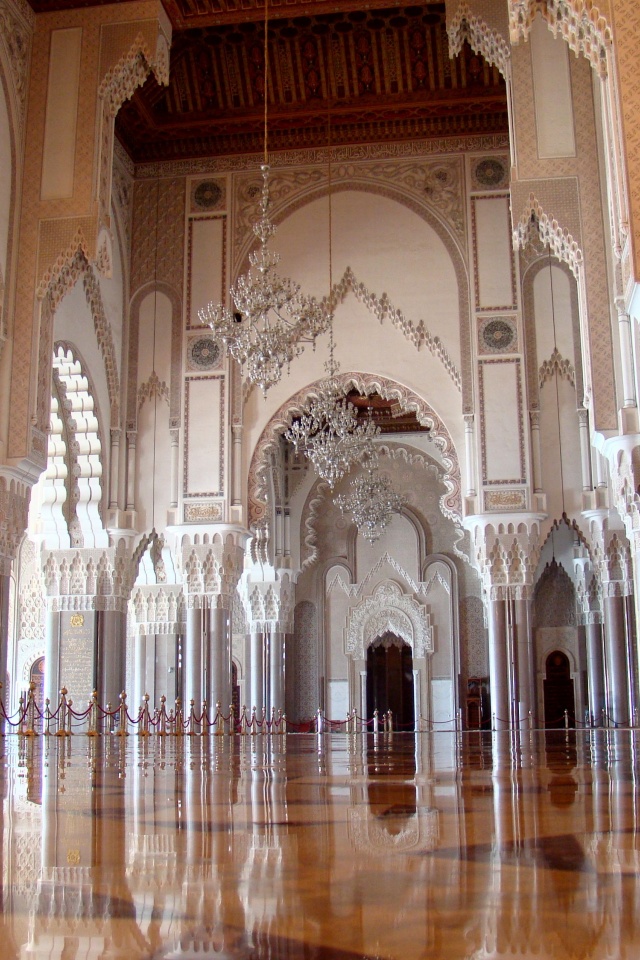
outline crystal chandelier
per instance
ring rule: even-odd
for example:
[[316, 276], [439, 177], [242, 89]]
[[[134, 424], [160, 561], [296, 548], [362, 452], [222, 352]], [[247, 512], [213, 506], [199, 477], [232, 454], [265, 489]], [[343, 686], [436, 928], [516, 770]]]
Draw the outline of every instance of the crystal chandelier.
[[353, 404], [347, 401], [336, 377], [338, 366], [333, 357], [332, 325], [330, 331], [330, 359], [327, 365], [328, 377], [321, 383], [318, 395], [307, 403], [299, 419], [295, 420], [285, 433], [285, 437], [310, 460], [318, 476], [327, 482], [332, 490], [337, 482], [358, 462], [373, 461], [378, 456], [373, 442], [381, 431], [370, 418], [359, 420], [357, 411]]
[[281, 278], [274, 270], [281, 256], [267, 247], [277, 228], [269, 216], [270, 199], [267, 142], [268, 68], [268, 6], [265, 0], [264, 73], [264, 161], [261, 167], [263, 183], [259, 217], [252, 228], [260, 246], [249, 254], [251, 267], [245, 275], [240, 276], [229, 292], [237, 312], [230, 311], [224, 304], [212, 302], [198, 311], [200, 322], [209, 326], [247, 373], [250, 380], [261, 388], [265, 397], [267, 389], [281, 380], [283, 368], [302, 352], [304, 343], [314, 343], [318, 335], [327, 329], [329, 318], [323, 305], [300, 292], [300, 286], [289, 278]]
[[310, 460], [318, 476], [329, 484], [331, 490], [356, 462], [372, 461], [377, 457], [374, 441], [381, 431], [370, 419], [360, 421], [355, 406], [348, 402], [336, 377], [339, 367], [334, 355], [333, 314], [331, 310], [333, 294], [332, 283], [332, 215], [331, 192], [331, 130], [329, 117], [328, 134], [329, 294], [328, 299], [329, 357], [325, 367], [328, 377], [321, 382], [317, 396], [306, 404], [300, 417], [292, 423], [284, 434], [287, 439]]
[[395, 492], [389, 479], [379, 474], [376, 463], [368, 463], [364, 470], [350, 482], [351, 494], [335, 496], [334, 501], [343, 513], [350, 512], [360, 532], [370, 544], [377, 541], [389, 523], [394, 513], [399, 513], [406, 502], [406, 497]]

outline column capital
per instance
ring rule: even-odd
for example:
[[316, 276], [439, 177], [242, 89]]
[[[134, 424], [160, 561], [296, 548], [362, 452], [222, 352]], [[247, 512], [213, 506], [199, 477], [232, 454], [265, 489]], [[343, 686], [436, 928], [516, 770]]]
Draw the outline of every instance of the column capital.
[[485, 589], [490, 596], [494, 588], [524, 589], [530, 587], [541, 549], [541, 526], [546, 514], [521, 513], [501, 514], [479, 514], [464, 518], [464, 525], [471, 535], [471, 558], [482, 579]]

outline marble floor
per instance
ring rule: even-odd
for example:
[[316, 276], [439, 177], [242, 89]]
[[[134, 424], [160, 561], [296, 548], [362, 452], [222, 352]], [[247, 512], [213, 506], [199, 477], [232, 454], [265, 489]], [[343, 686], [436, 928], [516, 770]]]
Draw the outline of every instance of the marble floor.
[[637, 786], [640, 731], [597, 731], [572, 733], [425, 734], [175, 738], [5, 738], [0, 741], [3, 780], [1, 959], [96, 960], [239, 958], [246, 960], [464, 960], [504, 957], [618, 960], [640, 957], [640, 813]]

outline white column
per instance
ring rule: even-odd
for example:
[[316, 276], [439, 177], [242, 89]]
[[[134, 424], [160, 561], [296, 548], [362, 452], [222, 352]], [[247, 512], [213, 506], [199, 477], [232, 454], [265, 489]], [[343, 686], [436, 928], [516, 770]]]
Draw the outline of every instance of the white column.
[[170, 508], [175, 509], [178, 505], [178, 488], [179, 466], [179, 429], [170, 429], [171, 454], [170, 473]]
[[284, 640], [284, 633], [274, 626], [270, 631], [269, 656], [270, 688], [269, 709], [275, 708], [276, 712], [281, 709], [284, 713], [285, 705], [284, 701], [285, 681]]
[[472, 497], [476, 495], [475, 465], [474, 448], [474, 415], [464, 415], [465, 429], [465, 453], [467, 465], [467, 496]]
[[494, 716], [496, 729], [508, 729], [511, 714], [510, 707], [509, 684], [509, 663], [507, 645], [506, 602], [502, 599], [490, 599], [488, 615], [490, 688], [492, 720]]
[[534, 493], [542, 493], [541, 449], [540, 422], [540, 414], [539, 410], [532, 410], [530, 413], [532, 456], [533, 480]]
[[241, 505], [242, 501], [242, 434], [243, 428], [241, 424], [232, 424], [233, 451], [232, 460], [232, 505], [237, 506]]
[[120, 441], [121, 430], [117, 429], [112, 429], [110, 433], [110, 479], [109, 502], [109, 510], [116, 510], [118, 507], [118, 489], [119, 467]]
[[583, 407], [579, 407], [577, 411], [578, 419], [581, 457], [582, 479], [582, 487], [583, 491], [588, 491], [592, 490], [591, 457], [589, 431], [588, 410]]
[[264, 705], [263, 686], [263, 657], [264, 635], [255, 625], [251, 625], [251, 642], [250, 685], [249, 684], [250, 696], [249, 711], [255, 706], [256, 712], [260, 713]]
[[137, 438], [136, 431], [127, 431], [127, 486], [126, 511], [135, 511], [135, 491], [136, 469], [136, 440]]
[[184, 662], [183, 666], [185, 710], [187, 711], [192, 698], [197, 708], [201, 706], [203, 695], [203, 681], [202, 674], [203, 670], [202, 655], [202, 609], [195, 605], [187, 608], [186, 615], [186, 631], [184, 641]]
[[[59, 611], [47, 610], [45, 621], [45, 672], [44, 697], [50, 699], [50, 708], [53, 713], [58, 705], [60, 678], [59, 674], [60, 642], [60, 633], [61, 615]], [[5, 707], [9, 710], [9, 704], [5, 702]]]
[[618, 311], [618, 323], [623, 395], [623, 407], [636, 407], [636, 397], [633, 373], [634, 368], [632, 338], [631, 320], [624, 308], [624, 301], [617, 298], [616, 303]]

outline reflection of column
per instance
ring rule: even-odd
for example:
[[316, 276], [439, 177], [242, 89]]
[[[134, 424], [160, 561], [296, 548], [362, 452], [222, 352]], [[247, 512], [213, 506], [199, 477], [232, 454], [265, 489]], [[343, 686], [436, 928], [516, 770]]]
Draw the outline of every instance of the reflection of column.
[[136, 469], [136, 431], [127, 431], [127, 494], [126, 511], [135, 511], [135, 491]]
[[[202, 657], [202, 611], [200, 607], [195, 605], [187, 608], [186, 615], [186, 632], [184, 642], [184, 656], [183, 675], [185, 710], [188, 711], [190, 702], [193, 699], [198, 710], [203, 698], [202, 675], [203, 670]], [[198, 598], [192, 598], [192, 603], [196, 602]]]
[[608, 699], [607, 708], [610, 719], [616, 724], [627, 724], [630, 718], [626, 646], [624, 596], [607, 596], [604, 600], [605, 622], [605, 648], [608, 683]]
[[525, 588], [519, 588], [517, 597], [514, 602], [515, 618], [515, 626], [516, 660], [518, 677], [519, 719], [522, 726], [527, 726], [529, 712], [534, 710], [535, 701], [534, 668], [532, 634], [529, 600], [523, 594]]
[[44, 697], [49, 699], [51, 712], [55, 711], [59, 699], [60, 677], [60, 638], [61, 616], [60, 612], [48, 609], [46, 613], [45, 624], [45, 668]]
[[263, 689], [263, 633], [253, 623], [251, 626], [251, 640], [250, 685], [249, 683], [250, 698], [249, 708], [255, 707], [258, 714], [264, 706]]
[[[602, 712], [605, 706], [604, 667], [603, 663], [602, 624], [595, 622], [588, 622], [585, 626], [587, 654], [588, 690], [589, 711], [593, 722], [600, 725]], [[588, 617], [591, 621], [593, 613]]]
[[[504, 600], [491, 598], [488, 605], [489, 662], [491, 705], [491, 709], [494, 716], [496, 729], [508, 727], [510, 715], [509, 688], [509, 666], [507, 650], [506, 615], [506, 606]], [[492, 593], [497, 589], [493, 588]]]

